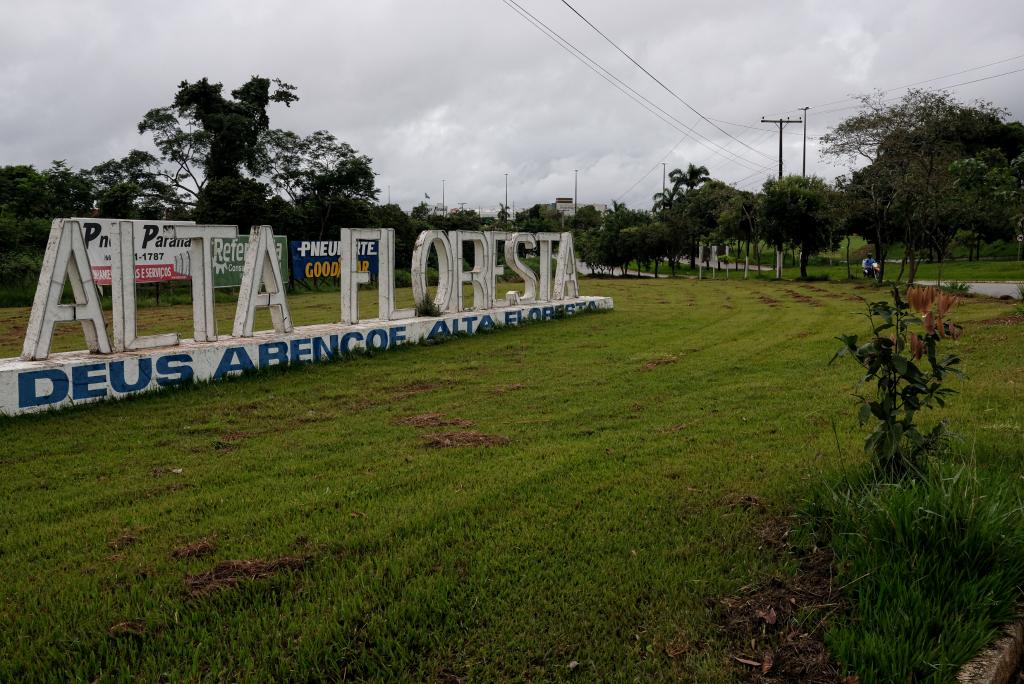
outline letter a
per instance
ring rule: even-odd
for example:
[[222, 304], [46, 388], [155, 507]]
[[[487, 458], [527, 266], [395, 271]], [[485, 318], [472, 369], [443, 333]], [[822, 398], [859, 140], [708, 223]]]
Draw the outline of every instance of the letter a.
[[[256, 306], [269, 306], [275, 332], [290, 333], [293, 328], [284, 292], [284, 287], [278, 261], [272, 228], [265, 225], [253, 228], [249, 237], [232, 334], [236, 337], [252, 337]], [[265, 288], [265, 292], [260, 292], [261, 285]]]
[[571, 232], [563, 232], [561, 236], [557, 255], [553, 299], [560, 300], [566, 298], [566, 289], [570, 290], [567, 297], [574, 298], [579, 296], [579, 289], [573, 243], [573, 237]]
[[[52, 224], [28, 324], [22, 355], [26, 359], [45, 359], [48, 355], [55, 322], [77, 320], [81, 322], [88, 347], [92, 352], [111, 353], [98, 293], [92, 277], [91, 269], [79, 221], [56, 219]], [[75, 304], [60, 304], [66, 278], [71, 282]]]

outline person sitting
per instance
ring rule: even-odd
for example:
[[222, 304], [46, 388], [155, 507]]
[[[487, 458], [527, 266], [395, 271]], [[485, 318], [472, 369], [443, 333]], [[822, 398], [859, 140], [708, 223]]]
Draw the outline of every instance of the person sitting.
[[873, 258], [871, 254], [868, 254], [866, 258], [862, 262], [863, 273], [865, 277], [875, 277], [879, 267], [878, 263]]

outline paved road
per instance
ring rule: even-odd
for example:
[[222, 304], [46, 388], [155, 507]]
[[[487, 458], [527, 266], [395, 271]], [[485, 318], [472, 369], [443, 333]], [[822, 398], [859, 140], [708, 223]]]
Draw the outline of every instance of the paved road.
[[[1009, 296], [1015, 298], [1021, 298], [1021, 294], [1018, 287], [1019, 284], [1015, 282], [967, 282], [966, 284], [972, 293], [980, 294], [992, 297], [998, 297]], [[918, 283], [922, 285], [935, 285], [937, 281], [919, 280]]]

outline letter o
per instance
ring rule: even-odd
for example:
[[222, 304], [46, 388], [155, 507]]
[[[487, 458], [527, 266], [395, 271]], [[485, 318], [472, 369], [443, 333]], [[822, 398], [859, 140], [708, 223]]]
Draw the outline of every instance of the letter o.
[[[389, 341], [387, 331], [379, 328], [370, 331], [366, 337], [366, 346], [371, 349], [387, 350]], [[379, 337], [380, 341], [378, 345], [376, 341]]]
[[452, 281], [459, 276], [454, 263], [454, 254], [446, 232], [437, 230], [428, 230], [420, 233], [415, 243], [412, 262], [412, 281], [414, 298], [417, 304], [425, 300], [428, 296], [427, 274], [430, 251], [432, 247], [437, 254], [438, 268], [438, 285], [433, 302], [441, 311], [450, 311], [454, 290], [458, 284]]

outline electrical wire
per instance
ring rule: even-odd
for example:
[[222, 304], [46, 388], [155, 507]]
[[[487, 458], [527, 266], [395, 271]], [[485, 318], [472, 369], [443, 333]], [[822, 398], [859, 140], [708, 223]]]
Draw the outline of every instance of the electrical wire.
[[728, 137], [754, 152], [772, 160], [771, 156], [746, 144], [722, 128], [687, 102], [655, 76], [627, 52], [620, 47], [566, 0], [561, 0], [562, 3], [610, 44], [662, 88], [696, 115], [710, 124], [715, 128]]
[[[514, 0], [502, 0], [505, 4], [554, 42], [608, 82], [666, 123], [685, 135], [689, 135], [695, 141], [726, 160], [751, 170], [764, 166], [760, 163], [739, 155], [701, 134], [696, 132], [695, 128], [678, 119], [616, 76], [553, 29], [520, 5]], [[709, 147], [709, 143], [719, 149]]]

